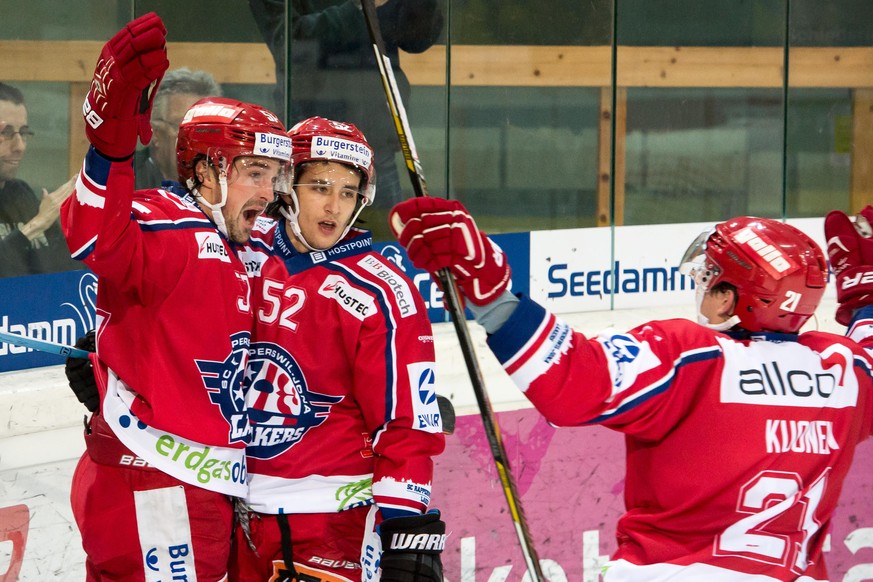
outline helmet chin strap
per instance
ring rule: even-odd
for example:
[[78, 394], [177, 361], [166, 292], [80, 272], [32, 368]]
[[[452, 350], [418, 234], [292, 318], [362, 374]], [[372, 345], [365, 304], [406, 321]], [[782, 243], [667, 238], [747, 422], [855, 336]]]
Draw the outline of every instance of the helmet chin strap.
[[696, 292], [697, 316], [697, 320], [698, 324], [716, 331], [726, 331], [741, 323], [739, 316], [735, 314], [723, 322], [717, 323], [711, 323], [707, 317], [701, 313], [702, 302], [706, 291], [704, 286], [698, 286]]
[[698, 323], [703, 326], [718, 331], [725, 331], [729, 330], [735, 326], [740, 324], [740, 318], [736, 315], [731, 316], [729, 319], [723, 322], [714, 324], [709, 322], [709, 320], [702, 314], [698, 313]]
[[302, 232], [298, 222], [299, 208], [299, 203], [295, 189], [292, 188], [290, 194], [293, 204], [291, 205], [284, 204], [280, 206], [279, 211], [287, 220], [291, 228], [292, 232], [301, 244], [311, 251], [324, 251], [329, 249], [346, 236], [363, 209], [367, 205], [362, 203], [351, 218], [341, 234], [334, 243], [324, 248], [318, 248], [313, 246], [307, 241]]
[[215, 223], [217, 228], [225, 237], [229, 239], [226, 223], [221, 209], [226, 205], [228, 188], [227, 183], [227, 174], [226, 170], [223, 166], [219, 171], [218, 179], [221, 195], [220, 201], [214, 204], [209, 202], [199, 191], [194, 184], [194, 180], [190, 178], [187, 180], [187, 184], [193, 195], [199, 202], [210, 209], [212, 213], [212, 218]]

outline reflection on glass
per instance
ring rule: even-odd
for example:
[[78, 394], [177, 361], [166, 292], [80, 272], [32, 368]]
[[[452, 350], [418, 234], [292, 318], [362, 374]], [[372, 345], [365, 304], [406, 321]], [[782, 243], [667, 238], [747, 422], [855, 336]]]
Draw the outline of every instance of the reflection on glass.
[[681, 222], [716, 221], [739, 215], [781, 216], [782, 104], [780, 91], [776, 89], [633, 89], [628, 91], [628, 115], [626, 141], [625, 224], [651, 224]]

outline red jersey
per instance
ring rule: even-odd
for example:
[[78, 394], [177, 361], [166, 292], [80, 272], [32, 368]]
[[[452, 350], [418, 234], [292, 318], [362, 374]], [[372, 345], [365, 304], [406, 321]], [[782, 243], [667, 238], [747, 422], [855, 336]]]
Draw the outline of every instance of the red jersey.
[[593, 338], [585, 337], [524, 296], [511, 318], [487, 341], [507, 372], [541, 413], [558, 426], [604, 425], [626, 434], [626, 510], [617, 526], [618, 549], [605, 569], [604, 580], [828, 580], [822, 552], [830, 520], [857, 443], [871, 434], [871, 360], [864, 349], [845, 337], [825, 333], [736, 335], [720, 333], [686, 320], [650, 322], [625, 333], [605, 332]]
[[121, 442], [155, 467], [193, 485], [236, 495], [245, 494], [244, 450], [249, 434], [242, 383], [252, 323], [248, 277], [235, 249], [189, 196], [158, 189], [135, 191], [132, 162], [110, 162], [90, 148], [73, 195], [62, 204], [61, 220], [71, 253], [98, 274], [97, 313], [97, 353], [109, 379], [101, 378], [101, 412]]
[[396, 513], [423, 513], [429, 504], [433, 466], [431, 457], [443, 451], [444, 440], [435, 391], [433, 334], [424, 303], [411, 281], [400, 270], [373, 251], [371, 233], [353, 229], [346, 238], [327, 251], [298, 253], [286, 239], [284, 223], [260, 219], [253, 232], [250, 248], [241, 255], [250, 272], [256, 316], [247, 374], [252, 441], [247, 449], [250, 488], [248, 502], [253, 510], [263, 513], [331, 513], [376, 502], [386, 517]]

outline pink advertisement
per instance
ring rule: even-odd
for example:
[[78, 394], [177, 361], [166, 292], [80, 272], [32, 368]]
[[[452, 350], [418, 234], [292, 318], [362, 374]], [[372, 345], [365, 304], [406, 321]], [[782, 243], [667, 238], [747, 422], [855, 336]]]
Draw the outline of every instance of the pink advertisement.
[[[624, 436], [600, 427], [552, 429], [533, 409], [497, 413], [497, 418], [531, 533], [545, 575], [553, 582], [565, 580], [595, 582], [600, 568], [614, 548], [615, 523], [623, 511]], [[432, 507], [442, 508], [449, 535], [443, 558], [445, 579], [450, 582], [492, 582], [525, 580], [526, 567], [479, 415], [458, 416], [455, 434], [447, 438], [446, 452], [437, 459]], [[854, 466], [845, 484], [840, 506], [834, 520], [827, 559], [831, 580], [849, 582], [873, 580], [873, 462], [873, 442], [868, 441], [857, 449]]]

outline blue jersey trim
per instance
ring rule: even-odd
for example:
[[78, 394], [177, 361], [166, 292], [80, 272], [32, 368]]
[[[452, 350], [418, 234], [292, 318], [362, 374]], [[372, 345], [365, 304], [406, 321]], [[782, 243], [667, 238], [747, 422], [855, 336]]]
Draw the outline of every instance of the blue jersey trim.
[[361, 255], [372, 251], [372, 234], [368, 231], [354, 229], [350, 231], [350, 235], [345, 238], [329, 249], [324, 251], [313, 251], [302, 253], [296, 250], [287, 238], [284, 231], [285, 227], [285, 218], [277, 222], [274, 233], [273, 252], [282, 259], [289, 274], [297, 274], [316, 266], [323, 266], [332, 261], [342, 259], [350, 256]]
[[873, 305], [867, 305], [855, 311], [855, 312], [848, 326], [848, 329], [851, 329], [854, 324], [858, 321], [864, 319], [873, 319]]
[[534, 335], [548, 317], [548, 312], [541, 306], [524, 294], [518, 294], [519, 302], [514, 311], [503, 325], [493, 334], [488, 337], [487, 344], [502, 365], [516, 355]]
[[[92, 145], [86, 154], [84, 164], [84, 172], [93, 182], [101, 186], [105, 187], [108, 181], [108, 177], [113, 163], [112, 161], [102, 156]], [[132, 159], [128, 163], [132, 164]], [[117, 163], [126, 163], [124, 162], [114, 162]]]
[[740, 341], [758, 341], [781, 342], [798, 342], [798, 334], [768, 331], [751, 332], [744, 330], [725, 331], [724, 333], [733, 339]]
[[95, 235], [92, 240], [90, 244], [71, 256], [74, 260], [83, 261], [93, 252], [96, 247], [98, 237]]
[[692, 352], [681, 356], [668, 375], [652, 388], [640, 393], [637, 397], [633, 397], [611, 412], [603, 414], [591, 420], [585, 422], [584, 425], [600, 424], [610, 419], [620, 415], [646, 402], [650, 399], [667, 391], [672, 385], [678, 371], [686, 365], [718, 358], [722, 356], [722, 350], [714, 345], [712, 349]]
[[854, 355], [853, 362], [854, 368], [862, 370], [860, 371], [869, 378], [873, 379], [873, 370], [871, 370], [870, 364], [868, 360], [863, 357], [858, 355]]
[[162, 221], [148, 222], [138, 221], [141, 231], [152, 232], [174, 230], [199, 229], [207, 228], [215, 230], [215, 225], [207, 219], [195, 217], [172, 221]]

